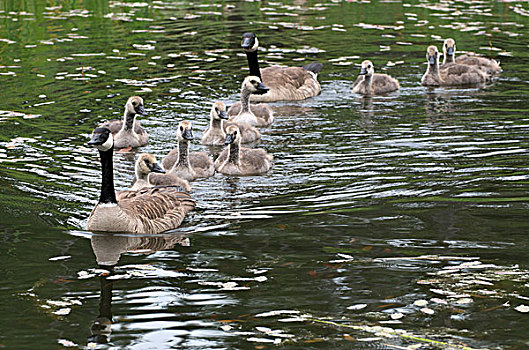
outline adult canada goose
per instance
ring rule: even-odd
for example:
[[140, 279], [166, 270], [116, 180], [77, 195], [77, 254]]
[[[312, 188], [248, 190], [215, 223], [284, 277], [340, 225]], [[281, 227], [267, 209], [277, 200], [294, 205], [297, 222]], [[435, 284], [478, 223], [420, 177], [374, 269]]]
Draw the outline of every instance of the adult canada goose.
[[113, 156], [114, 142], [112, 134], [108, 128], [96, 128], [88, 145], [99, 150], [102, 169], [102, 181], [100, 199], [89, 216], [86, 229], [92, 231], [123, 232], [154, 234], [177, 228], [181, 223], [187, 213], [195, 207], [195, 201], [178, 187], [159, 187], [147, 188], [137, 191], [124, 191], [126, 194], [117, 199], [113, 179]]
[[443, 65], [450, 63], [455, 63], [467, 65], [474, 66], [484, 71], [489, 74], [497, 74], [503, 72], [498, 61], [484, 57], [469, 55], [466, 54], [456, 57], [456, 48], [455, 39], [449, 38], [444, 41], [443, 48], [444, 57], [443, 60]]
[[241, 108], [238, 114], [229, 119], [235, 123], [245, 123], [253, 126], [262, 127], [269, 126], [274, 120], [272, 109], [267, 104], [264, 112], [262, 111], [261, 115], [257, 116], [250, 107], [250, 95], [255, 94], [264, 94], [270, 89], [263, 85], [259, 77], [255, 76], [247, 76], [244, 80], [241, 86]]
[[[210, 113], [210, 124], [203, 134], [200, 142], [204, 145], [212, 145], [217, 146], [224, 145], [225, 139], [226, 138], [225, 129], [228, 125], [235, 124], [225, 121], [229, 118], [226, 112], [226, 108], [224, 102], [218, 101], [213, 104]], [[241, 132], [242, 143], [248, 143], [257, 141], [261, 136], [259, 130], [254, 127], [244, 123], [238, 125]]]
[[259, 45], [258, 40], [254, 33], [244, 33], [242, 37], [241, 47], [245, 50], [251, 75], [259, 77], [262, 81], [270, 89], [265, 95], [252, 95], [252, 101], [263, 102], [302, 100], [319, 95], [321, 91], [321, 86], [317, 80], [317, 76], [323, 66], [321, 63], [312, 63], [302, 67], [287, 67], [283, 68], [278, 66], [267, 67], [259, 70], [258, 53], [258, 49]]
[[386, 74], [382, 74], [374, 73], [374, 66], [372, 62], [368, 60], [364, 60], [361, 65], [361, 70], [357, 79], [353, 85], [352, 92], [364, 95], [371, 95], [388, 93], [399, 90], [400, 86], [398, 81], [394, 78]]
[[249, 175], [256, 175], [264, 173], [270, 170], [273, 165], [273, 156], [268, 154], [264, 149], [259, 149], [245, 148], [240, 146], [241, 140], [239, 129], [236, 125], [229, 125], [226, 130], [226, 137], [225, 144], [229, 146], [223, 150], [215, 162], [215, 167], [218, 172], [228, 175], [242, 176]]
[[140, 125], [140, 124], [136, 119], [136, 114], [147, 115], [146, 111], [145, 111], [142, 98], [138, 96], [131, 96], [125, 105], [125, 110], [123, 120], [111, 120], [100, 125], [101, 128], [108, 128], [114, 136], [114, 147], [117, 148], [138, 147], [146, 145], [148, 142], [148, 134]]
[[172, 174], [166, 174], [164, 169], [158, 164], [154, 155], [147, 153], [142, 153], [138, 158], [135, 165], [135, 174], [136, 176], [129, 190], [139, 190], [146, 187], [163, 186], [179, 186], [186, 191], [190, 191], [191, 189], [189, 182]]
[[213, 161], [209, 158], [205, 152], [195, 152], [189, 153], [189, 141], [193, 140], [192, 127], [192, 123], [186, 120], [179, 123], [177, 131], [178, 147], [170, 151], [166, 157], [161, 161], [164, 168], [169, 174], [173, 174], [183, 179], [190, 181], [200, 178], [206, 178], [212, 176], [215, 170]]
[[428, 65], [427, 71], [423, 76], [421, 82], [423, 86], [447, 86], [470, 85], [482, 84], [488, 81], [490, 78], [487, 74], [477, 68], [470, 66], [455, 63], [449, 64], [441, 69], [439, 66], [439, 52], [435, 46], [429, 46], [427, 49], [426, 57]]

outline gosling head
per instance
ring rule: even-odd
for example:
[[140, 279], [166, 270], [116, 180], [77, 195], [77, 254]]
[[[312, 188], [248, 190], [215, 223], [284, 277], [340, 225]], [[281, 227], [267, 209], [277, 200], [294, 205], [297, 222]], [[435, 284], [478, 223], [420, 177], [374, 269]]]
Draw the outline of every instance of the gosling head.
[[125, 106], [125, 107], [127, 114], [134, 114], [132, 115], [138, 114], [146, 116], [147, 114], [144, 108], [143, 100], [141, 97], [137, 96], [133, 96], [128, 99], [128, 100]]
[[108, 128], [96, 128], [93, 132], [90, 140], [87, 144], [88, 146], [93, 147], [99, 150], [104, 152], [113, 149], [114, 142], [112, 134]]
[[244, 80], [242, 84], [242, 90], [246, 90], [253, 94], [261, 95], [267, 93], [269, 90], [269, 88], [262, 84], [261, 80], [259, 77], [255, 76], [249, 76], [244, 79]]
[[137, 175], [146, 175], [152, 172], [159, 173], [165, 173], [164, 169], [158, 164], [156, 159], [154, 155], [147, 153], [141, 153], [136, 162], [136, 169]]
[[258, 40], [254, 33], [244, 33], [242, 37], [241, 46], [245, 51], [250, 52], [254, 52], [258, 49], [259, 45]]
[[364, 60], [361, 65], [360, 75], [365, 75], [370, 76], [374, 74], [374, 67], [373, 63], [369, 60]]
[[229, 117], [226, 112], [226, 107], [224, 103], [220, 101], [216, 101], [218, 102], [213, 103], [210, 114], [212, 118], [217, 120], [226, 119], [224, 120], [229, 119]]
[[229, 125], [226, 129], [226, 134], [225, 145], [236, 143], [236, 144], [240, 143], [241, 137], [239, 128], [235, 125]]
[[434, 66], [437, 65], [439, 53], [436, 47], [432, 45], [427, 48], [427, 52], [426, 55], [427, 61], [430, 66]]
[[446, 58], [447, 57], [451, 57], [455, 54], [456, 48], [455, 40], [451, 38], [449, 38], [445, 40], [443, 46], [443, 52]]
[[188, 141], [193, 140], [192, 128], [192, 124], [189, 120], [184, 120], [179, 123], [177, 131], [177, 135], [178, 141]]

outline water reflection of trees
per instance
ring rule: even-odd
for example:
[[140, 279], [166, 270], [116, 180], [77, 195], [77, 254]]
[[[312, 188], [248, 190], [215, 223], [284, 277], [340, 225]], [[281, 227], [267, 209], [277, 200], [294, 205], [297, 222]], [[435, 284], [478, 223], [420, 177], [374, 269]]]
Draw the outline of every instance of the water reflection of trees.
[[101, 272], [100, 279], [100, 299], [98, 315], [92, 323], [90, 327], [90, 335], [88, 338], [88, 343], [104, 344], [108, 343], [111, 334], [112, 318], [112, 293], [114, 281], [111, 277], [115, 275], [115, 268], [120, 258], [121, 254], [127, 253], [150, 254], [158, 251], [170, 249], [176, 245], [189, 246], [191, 241], [186, 236], [179, 234], [155, 236], [120, 235], [106, 234], [104, 235], [95, 235], [91, 237], [91, 245], [99, 268], [108, 272]]

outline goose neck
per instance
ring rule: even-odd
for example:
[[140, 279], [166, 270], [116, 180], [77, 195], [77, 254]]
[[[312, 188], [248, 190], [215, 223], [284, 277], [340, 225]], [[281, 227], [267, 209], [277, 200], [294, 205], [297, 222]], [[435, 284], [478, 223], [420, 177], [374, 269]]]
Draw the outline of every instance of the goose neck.
[[250, 96], [251, 94], [249, 90], [244, 86], [241, 91], [241, 96], [240, 100], [241, 104], [241, 113], [248, 112], [250, 113]]
[[178, 160], [175, 164], [174, 167], [190, 167], [189, 160], [189, 142], [186, 140], [180, 140], [178, 144]]
[[437, 62], [433, 65], [428, 65], [428, 68], [427, 73], [432, 75], [440, 79], [439, 67], [439, 63]]
[[222, 129], [223, 120], [221, 119], [217, 119], [213, 117], [211, 117], [210, 124], [212, 129]]
[[134, 126], [136, 117], [136, 114], [128, 111], [125, 111], [124, 118], [123, 127], [122, 125], [122, 130], [134, 130]]
[[229, 147], [228, 162], [235, 164], [239, 164], [240, 156], [240, 145], [238, 141], [231, 143]]
[[257, 49], [256, 50], [252, 52], [246, 51], [246, 54], [249, 66], [249, 75], [257, 76], [258, 77], [262, 80], [262, 79], [259, 66]]
[[371, 74], [363, 76], [365, 77], [363, 82], [366, 89], [366, 91], [371, 91], [372, 87], [373, 75]]
[[106, 151], [99, 150], [102, 169], [102, 181], [100, 197], [99, 202], [101, 204], [117, 204], [116, 196], [115, 192], [113, 174], [113, 148]]

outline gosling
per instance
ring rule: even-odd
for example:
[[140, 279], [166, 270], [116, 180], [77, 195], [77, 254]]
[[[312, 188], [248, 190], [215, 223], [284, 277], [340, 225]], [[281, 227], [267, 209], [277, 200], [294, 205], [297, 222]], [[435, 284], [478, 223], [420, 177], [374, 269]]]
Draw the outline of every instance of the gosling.
[[136, 114], [146, 116], [147, 114], [144, 108], [143, 99], [138, 96], [132, 96], [126, 102], [123, 120], [111, 120], [100, 125], [101, 128], [108, 128], [113, 135], [114, 141], [114, 147], [119, 149], [128, 148], [134, 148], [147, 145], [148, 141], [148, 133], [141, 127], [140, 123], [136, 119]]
[[352, 92], [364, 95], [370, 95], [383, 94], [399, 90], [400, 86], [398, 81], [389, 75], [374, 73], [374, 66], [372, 62], [368, 60], [364, 60], [361, 65], [361, 70], [357, 79], [353, 85]]
[[228, 175], [236, 176], [259, 175], [267, 172], [273, 167], [273, 156], [269, 154], [263, 149], [257, 148], [259, 149], [245, 148], [240, 146], [241, 142], [240, 129], [235, 125], [229, 125], [226, 130], [226, 135], [225, 144], [228, 145], [221, 153], [215, 162], [215, 167], [218, 172]]
[[486, 73], [492, 75], [501, 73], [502, 69], [499, 62], [493, 59], [472, 55], [468, 55], [466, 54], [456, 57], [456, 48], [455, 39], [449, 38], [444, 41], [443, 48], [443, 52], [444, 56], [443, 60], [443, 64], [441, 67], [450, 63], [454, 63], [468, 65], [475, 67], [480, 69]]
[[189, 153], [189, 142], [193, 140], [192, 127], [192, 123], [186, 120], [180, 122], [177, 131], [178, 147], [170, 151], [166, 157], [162, 161], [163, 168], [169, 173], [188, 181], [192, 181], [198, 178], [206, 178], [211, 176], [215, 173], [214, 163], [205, 152], [195, 152]]
[[[200, 142], [204, 145], [223, 146], [226, 136], [225, 130], [228, 125], [231, 125], [235, 123], [225, 121], [229, 118], [226, 112], [226, 107], [223, 102], [218, 101], [213, 104], [210, 113], [210, 124], [203, 134]], [[241, 133], [241, 143], [249, 143], [254, 142], [260, 139], [261, 135], [258, 129], [245, 123], [237, 124]]]
[[246, 123], [252, 126], [261, 127], [269, 126], [274, 120], [272, 109], [267, 105], [261, 104], [262, 112], [260, 112], [259, 116], [255, 115], [250, 107], [250, 95], [255, 94], [259, 95], [264, 94], [269, 91], [269, 88], [262, 84], [261, 79], [255, 76], [247, 76], [244, 80], [241, 86], [241, 99], [240, 97], [241, 108], [238, 114], [234, 116], [231, 120], [236, 123]]
[[179, 186], [188, 192], [192, 189], [189, 182], [176, 176], [173, 174], [166, 174], [165, 170], [158, 164], [154, 155], [147, 153], [142, 153], [138, 158], [135, 165], [135, 177], [129, 190], [134, 191], [148, 187], [161, 186]]

